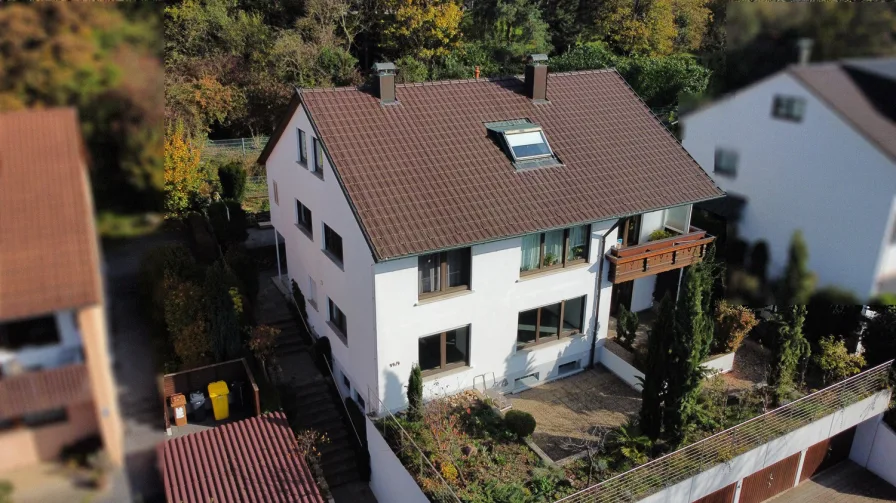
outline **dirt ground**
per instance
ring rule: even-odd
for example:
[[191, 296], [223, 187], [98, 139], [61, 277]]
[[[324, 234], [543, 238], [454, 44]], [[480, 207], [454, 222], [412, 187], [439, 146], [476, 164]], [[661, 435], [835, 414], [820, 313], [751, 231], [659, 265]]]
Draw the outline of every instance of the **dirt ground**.
[[509, 395], [513, 409], [528, 412], [534, 416], [537, 424], [533, 439], [542, 450], [555, 461], [584, 450], [569, 444], [578, 444], [587, 439], [593, 439], [591, 428], [595, 426], [607, 428], [614, 428], [623, 424], [640, 410], [640, 394], [599, 364], [595, 369], [585, 371], [567, 378], [550, 382], [520, 393]]

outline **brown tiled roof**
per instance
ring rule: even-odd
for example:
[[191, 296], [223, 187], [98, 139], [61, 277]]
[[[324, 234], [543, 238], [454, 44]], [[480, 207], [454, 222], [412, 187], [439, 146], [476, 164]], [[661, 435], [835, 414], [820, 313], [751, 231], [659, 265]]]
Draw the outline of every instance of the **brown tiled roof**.
[[27, 414], [61, 408], [68, 405], [90, 401], [92, 397], [88, 373], [85, 364], [74, 364], [58, 368], [27, 372], [17, 375], [0, 378], [0, 419], [17, 418]]
[[[378, 260], [386, 259], [610, 218], [719, 197], [723, 193], [614, 70], [548, 74], [548, 104], [534, 104], [525, 95], [521, 78], [437, 82], [396, 86], [399, 104], [384, 106], [371, 94], [354, 88], [302, 91], [301, 96]], [[517, 172], [500, 146], [488, 137], [484, 123], [526, 118], [540, 125], [563, 165]]]
[[282, 411], [239, 421], [167, 441], [161, 448], [160, 463], [167, 502], [172, 503], [207, 503], [211, 501], [218, 503], [324, 503], [323, 499], [306, 462], [297, 451], [297, 443]]
[[[884, 154], [896, 161], [896, 122], [891, 118], [886, 116], [874, 103], [875, 98], [868, 93], [869, 89], [863, 84], [856, 80], [855, 70], [867, 74], [872, 72], [864, 66], [857, 64], [854, 69], [850, 69], [848, 60], [843, 62], [791, 66], [788, 71], [799, 80], [811, 91], [840, 115], [858, 131], [881, 149]], [[868, 76], [877, 82], [877, 86], [885, 86], [883, 99], [889, 100], [888, 106], [893, 107], [893, 98], [896, 93], [896, 80], [877, 73], [876, 78], [866, 74], [865, 83]], [[884, 64], [889, 61], [891, 66], [896, 59], [881, 59], [879, 63]]]
[[63, 309], [97, 303], [101, 300], [101, 289], [98, 271], [97, 247], [84, 153], [76, 112], [72, 109], [47, 109], [0, 114], [0, 244], [0, 320], [28, 317]]

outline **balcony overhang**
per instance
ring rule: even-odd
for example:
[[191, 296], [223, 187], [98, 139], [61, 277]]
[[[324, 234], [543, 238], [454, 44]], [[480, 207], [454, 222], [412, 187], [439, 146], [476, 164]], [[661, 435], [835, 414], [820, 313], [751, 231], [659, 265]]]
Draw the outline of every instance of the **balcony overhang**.
[[92, 400], [92, 396], [88, 372], [85, 364], [74, 364], [52, 369], [35, 371], [7, 377], [0, 378], [0, 420], [13, 419], [29, 414], [63, 407]]
[[659, 240], [622, 248], [613, 248], [607, 253], [606, 257], [610, 264], [608, 275], [610, 281], [615, 284], [622, 283], [668, 271], [682, 268], [702, 260], [706, 252], [707, 246], [716, 239], [702, 230], [691, 226], [689, 233]]

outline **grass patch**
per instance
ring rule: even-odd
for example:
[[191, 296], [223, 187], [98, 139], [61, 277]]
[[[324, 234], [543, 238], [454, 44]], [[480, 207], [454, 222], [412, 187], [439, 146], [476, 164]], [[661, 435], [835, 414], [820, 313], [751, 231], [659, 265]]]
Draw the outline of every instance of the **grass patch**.
[[96, 221], [97, 231], [101, 238], [106, 239], [125, 239], [143, 236], [149, 234], [156, 232], [162, 225], [164, 221], [161, 215], [153, 213], [139, 213], [135, 214], [127, 213], [120, 213], [106, 210], [98, 213], [96, 217]]

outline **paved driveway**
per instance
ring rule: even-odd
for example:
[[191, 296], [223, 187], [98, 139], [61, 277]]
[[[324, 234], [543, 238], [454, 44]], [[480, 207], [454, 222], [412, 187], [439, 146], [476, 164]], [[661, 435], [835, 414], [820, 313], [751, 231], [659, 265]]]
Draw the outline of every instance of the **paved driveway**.
[[880, 478], [850, 461], [845, 461], [827, 470], [815, 477], [803, 483], [798, 487], [769, 500], [768, 503], [879, 503], [896, 501], [896, 488]]

